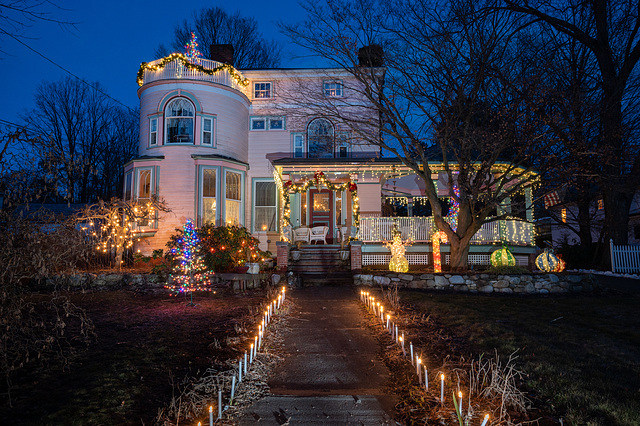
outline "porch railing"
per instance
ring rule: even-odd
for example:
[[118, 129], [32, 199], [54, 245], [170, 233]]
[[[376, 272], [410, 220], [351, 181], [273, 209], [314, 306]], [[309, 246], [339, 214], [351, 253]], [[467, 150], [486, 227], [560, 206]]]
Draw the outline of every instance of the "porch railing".
[[[364, 242], [379, 242], [392, 240], [393, 223], [397, 223], [403, 239], [410, 239], [416, 242], [430, 242], [434, 227], [433, 217], [365, 217], [360, 219], [359, 234], [359, 239]], [[533, 245], [533, 224], [524, 221], [514, 220], [501, 220], [484, 224], [471, 240], [471, 244], [489, 244], [503, 241], [509, 244], [520, 245]]]

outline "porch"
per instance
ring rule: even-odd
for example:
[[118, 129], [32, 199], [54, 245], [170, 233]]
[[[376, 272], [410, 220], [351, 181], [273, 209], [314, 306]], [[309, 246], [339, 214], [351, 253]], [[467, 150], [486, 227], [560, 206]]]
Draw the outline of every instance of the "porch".
[[[433, 217], [361, 217], [359, 222], [358, 239], [366, 243], [375, 243], [392, 240], [392, 229], [396, 223], [403, 239], [409, 239], [415, 243], [430, 243], [432, 234], [435, 228]], [[504, 242], [509, 245], [526, 246], [534, 246], [534, 224], [521, 220], [500, 220], [492, 222], [485, 223], [472, 239], [470, 243], [475, 245], [494, 244]]]

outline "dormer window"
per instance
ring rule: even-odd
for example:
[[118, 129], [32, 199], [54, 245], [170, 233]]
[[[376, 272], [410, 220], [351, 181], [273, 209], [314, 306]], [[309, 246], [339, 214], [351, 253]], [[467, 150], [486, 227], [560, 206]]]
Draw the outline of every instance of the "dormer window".
[[323, 91], [325, 97], [343, 97], [343, 86], [342, 81], [331, 80], [333, 81], [323, 81]]
[[272, 82], [254, 82], [254, 99], [267, 99], [272, 97]]
[[165, 110], [165, 120], [166, 126], [165, 139], [165, 143], [169, 144], [174, 143], [194, 143], [194, 113], [195, 109], [192, 103], [185, 98], [177, 98], [169, 102]]

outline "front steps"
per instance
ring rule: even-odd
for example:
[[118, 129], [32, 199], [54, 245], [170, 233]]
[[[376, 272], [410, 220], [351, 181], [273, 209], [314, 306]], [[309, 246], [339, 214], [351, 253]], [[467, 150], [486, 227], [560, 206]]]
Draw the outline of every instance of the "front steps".
[[327, 285], [344, 286], [353, 284], [352, 274], [350, 268], [350, 264], [349, 260], [343, 261], [340, 256], [340, 245], [313, 245], [302, 245], [300, 252], [300, 260], [294, 262], [290, 256], [289, 270], [293, 272], [299, 277], [302, 286], [312, 286]]

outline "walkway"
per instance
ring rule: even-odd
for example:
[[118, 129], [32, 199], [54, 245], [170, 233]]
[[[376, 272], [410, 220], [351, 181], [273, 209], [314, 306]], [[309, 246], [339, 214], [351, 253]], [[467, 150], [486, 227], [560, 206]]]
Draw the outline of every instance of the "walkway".
[[240, 422], [241, 425], [252, 425], [257, 423], [265, 425], [379, 425], [395, 424], [387, 413], [392, 412], [395, 400], [384, 392], [389, 378], [389, 371], [378, 358], [379, 346], [364, 322], [360, 309], [360, 304], [353, 288], [345, 287], [314, 287], [294, 290], [290, 292], [295, 301], [297, 308], [289, 320], [291, 330], [285, 337], [286, 356], [269, 383], [271, 395], [250, 407]]

